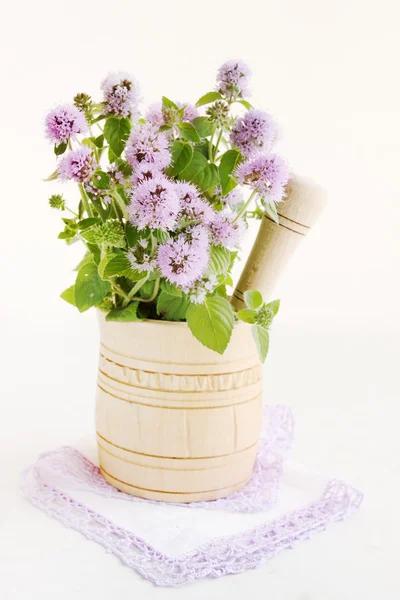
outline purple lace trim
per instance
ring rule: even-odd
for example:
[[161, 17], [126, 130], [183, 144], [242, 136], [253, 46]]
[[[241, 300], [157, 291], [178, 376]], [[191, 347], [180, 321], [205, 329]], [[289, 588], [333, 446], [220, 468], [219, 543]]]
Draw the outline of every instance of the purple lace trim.
[[[175, 504], [189, 508], [204, 508], [210, 510], [227, 510], [231, 512], [239, 512], [252, 513], [268, 509], [276, 505], [279, 494], [279, 486], [283, 471], [283, 464], [292, 443], [294, 435], [294, 421], [292, 411], [286, 406], [269, 406], [264, 406], [263, 424], [257, 456], [252, 477], [246, 487], [230, 496], [213, 501]], [[98, 468], [74, 449], [65, 447], [42, 456], [47, 477], [50, 472], [57, 476], [61, 475], [82, 489], [97, 493], [103, 496], [127, 500], [131, 502], [143, 502], [161, 504], [161, 502], [146, 500], [121, 492], [106, 482]], [[36, 478], [40, 477], [41, 460], [34, 466]]]
[[[362, 493], [337, 480], [329, 482], [321, 498], [315, 503], [265, 524], [259, 525], [245, 532], [213, 539], [190, 552], [174, 557], [160, 551], [132, 532], [118, 525], [53, 485], [52, 481], [60, 480], [60, 476], [76, 489], [89, 490], [103, 496], [120, 498], [133, 502], [142, 500], [115, 490], [103, 480], [97, 467], [74, 448], [63, 448], [41, 455], [36, 464], [24, 471], [21, 484], [21, 491], [31, 503], [69, 527], [81, 532], [89, 539], [94, 540], [154, 584], [162, 586], [173, 586], [191, 582], [199, 578], [224, 576], [256, 567], [286, 549], [324, 529], [331, 523], [345, 518], [361, 505]], [[256, 479], [266, 469], [263, 456], [270, 458], [269, 453], [263, 454], [266, 444], [262, 443], [254, 477], [244, 491], [231, 496], [223, 507], [220, 501], [187, 505], [205, 508], [222, 508], [248, 511], [246, 507], [246, 489], [253, 502], [251, 512], [261, 505], [253, 495], [263, 486]], [[281, 432], [275, 439], [275, 450], [281, 444], [280, 460], [272, 451], [275, 476], [263, 480], [267, 488], [272, 483], [275, 493], [262, 495], [267, 505], [276, 499], [277, 480], [281, 473], [281, 458], [288, 446], [288, 436]]]

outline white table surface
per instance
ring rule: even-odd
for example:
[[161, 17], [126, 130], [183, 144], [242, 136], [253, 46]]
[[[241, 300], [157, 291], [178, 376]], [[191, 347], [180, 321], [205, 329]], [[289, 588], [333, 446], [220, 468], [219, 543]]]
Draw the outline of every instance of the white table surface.
[[343, 479], [365, 492], [365, 499], [361, 511], [350, 518], [277, 557], [256, 570], [215, 580], [204, 580], [179, 588], [155, 588], [99, 546], [48, 517], [20, 497], [17, 487], [20, 470], [35, 460], [40, 452], [75, 442], [93, 431], [94, 394], [98, 339], [95, 318], [71, 316], [67, 309], [65, 323], [49, 321], [43, 331], [43, 323], [32, 326], [28, 337], [8, 329], [3, 412], [0, 427], [1, 494], [0, 501], [0, 597], [6, 600], [78, 600], [119, 598], [211, 598], [252, 596], [286, 600], [394, 600], [400, 598], [400, 583], [397, 575], [399, 522], [398, 504], [400, 447], [398, 431], [399, 411], [399, 391], [396, 352], [398, 344], [396, 333], [384, 332], [286, 330], [277, 324], [272, 335], [271, 352], [265, 367], [265, 401], [291, 405], [296, 417], [296, 442], [291, 457], [317, 472]]

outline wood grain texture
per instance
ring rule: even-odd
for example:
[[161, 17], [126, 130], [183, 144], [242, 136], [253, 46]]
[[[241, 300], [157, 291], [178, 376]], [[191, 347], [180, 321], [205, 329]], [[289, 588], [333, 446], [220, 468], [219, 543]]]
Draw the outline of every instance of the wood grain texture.
[[265, 214], [262, 219], [257, 237], [255, 241], [251, 252], [232, 296], [231, 302], [236, 311], [244, 308], [243, 293], [247, 290], [257, 289], [262, 292], [266, 301], [271, 300], [274, 288], [286, 265], [297, 248], [318, 219], [326, 204], [326, 192], [309, 179], [294, 176], [289, 182], [285, 199], [277, 205], [279, 220], [279, 226]]
[[261, 425], [262, 403], [262, 370], [251, 335], [250, 327], [242, 323], [236, 324], [227, 352], [222, 356], [202, 346], [194, 339], [185, 323], [146, 321], [130, 323], [106, 322], [104, 316], [99, 312], [101, 340], [96, 407], [96, 424], [100, 464], [104, 477], [114, 486], [128, 493], [150, 499], [185, 502], [216, 499], [238, 490], [246, 484], [252, 473]]

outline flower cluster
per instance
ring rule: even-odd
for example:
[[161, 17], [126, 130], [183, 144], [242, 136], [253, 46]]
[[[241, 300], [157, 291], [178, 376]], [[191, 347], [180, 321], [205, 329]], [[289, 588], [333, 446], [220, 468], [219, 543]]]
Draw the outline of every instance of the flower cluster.
[[289, 171], [286, 162], [280, 157], [274, 154], [269, 155], [261, 155], [239, 166], [236, 172], [237, 178], [240, 184], [248, 185], [269, 202], [277, 202], [281, 201], [284, 194], [285, 187], [289, 178]]
[[276, 135], [276, 125], [271, 116], [264, 112], [256, 109], [250, 109], [243, 117], [239, 117], [234, 123], [230, 137], [232, 144], [241, 150], [244, 156], [249, 157], [260, 151], [269, 151]]
[[212, 221], [214, 215], [214, 211], [210, 204], [206, 200], [202, 198], [198, 189], [192, 184], [185, 182], [176, 184], [177, 193], [180, 200], [180, 217], [185, 221], [191, 222], [196, 221], [208, 224]]
[[204, 273], [208, 263], [208, 238], [200, 226], [196, 226], [190, 234], [180, 233], [175, 239], [171, 239], [166, 243], [160, 246], [158, 252], [158, 265], [163, 276], [170, 282], [184, 288], [192, 287]]
[[88, 128], [85, 116], [78, 108], [72, 105], [63, 105], [55, 108], [48, 113], [45, 123], [46, 130], [46, 134], [49, 140], [57, 146], [64, 143], [65, 145], [71, 139], [75, 139], [77, 135], [86, 133]]
[[221, 66], [218, 72], [218, 89], [222, 94], [226, 94], [228, 98], [239, 96], [244, 97], [249, 95], [249, 91], [248, 87], [249, 83], [249, 79], [251, 72], [248, 66], [241, 60], [229, 60]]
[[59, 164], [58, 169], [59, 178], [64, 181], [72, 179], [82, 184], [83, 183], [91, 181], [93, 175], [96, 169], [96, 161], [92, 150], [88, 146], [83, 146], [77, 150], [73, 150], [64, 156]]
[[136, 168], [140, 165], [150, 165], [160, 170], [168, 166], [171, 160], [171, 154], [169, 150], [169, 141], [165, 133], [159, 132], [158, 128], [151, 124], [148, 123], [144, 124], [139, 124], [135, 130], [131, 133], [126, 146], [126, 157], [131, 166]]
[[127, 117], [135, 113], [139, 99], [139, 93], [138, 86], [134, 78], [128, 74], [120, 73], [111, 73], [103, 82], [101, 86], [104, 96], [104, 113], [118, 116]]
[[161, 174], [151, 179], [147, 179], [140, 183], [133, 192], [131, 197], [131, 201], [128, 208], [131, 222], [140, 230], [145, 228], [166, 230], [170, 229], [174, 229], [180, 208], [179, 200], [174, 183], [170, 181]]
[[[59, 106], [48, 113], [45, 122], [46, 137], [52, 142], [57, 159], [56, 171], [48, 178], [79, 183], [79, 202], [72, 209], [61, 194], [53, 194], [49, 200], [50, 206], [61, 211], [70, 211], [59, 237], [70, 243], [80, 240], [86, 245], [86, 254], [79, 266], [76, 283], [62, 295], [82, 311], [92, 306], [109, 311], [108, 320], [127, 320], [147, 317], [153, 319], [188, 320], [193, 334], [205, 345], [219, 351], [228, 343], [234, 318], [227, 288], [232, 285], [231, 271], [250, 219], [270, 209], [272, 204], [282, 200], [289, 175], [285, 161], [271, 151], [276, 135], [276, 124], [270, 115], [251, 106], [248, 101], [250, 69], [240, 60], [230, 60], [219, 68], [215, 89], [200, 98], [196, 104], [175, 102], [163, 96], [161, 103], [152, 104], [144, 114], [140, 114], [138, 85], [132, 76], [122, 73], [110, 73], [101, 85], [103, 96], [99, 102], [80, 92], [74, 96], [74, 104]], [[213, 326], [215, 316], [211, 312], [220, 309], [226, 335], [222, 344], [207, 328]], [[271, 313], [257, 313], [257, 326], [266, 327], [270, 325]]]

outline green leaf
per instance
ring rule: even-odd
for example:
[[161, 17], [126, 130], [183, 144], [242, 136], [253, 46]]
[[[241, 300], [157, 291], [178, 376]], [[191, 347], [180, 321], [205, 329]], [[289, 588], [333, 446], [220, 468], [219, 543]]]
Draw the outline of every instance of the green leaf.
[[[155, 287], [154, 281], [151, 281], [148, 276], [147, 276], [143, 278], [146, 280], [140, 287], [139, 294], [142, 298], [147, 299], [151, 297], [154, 291], [154, 285]], [[142, 272], [141, 277], [143, 277], [143, 273]]]
[[236, 101], [246, 107], [246, 109], [250, 110], [252, 107], [251, 102], [250, 104], [247, 100], [241, 99]]
[[114, 162], [117, 166], [119, 171], [125, 176], [123, 177], [128, 177], [132, 175], [133, 169], [131, 165], [126, 161], [120, 158], [116, 158]]
[[[107, 279], [118, 276], [125, 277], [131, 280], [136, 282], [143, 278], [145, 274], [136, 270], [133, 270], [129, 261], [129, 260], [125, 254], [118, 254], [111, 257], [109, 261], [105, 265], [103, 264], [101, 268], [103, 278]], [[151, 279], [151, 276], [148, 277]]]
[[127, 118], [120, 118], [113, 116], [107, 119], [104, 128], [104, 136], [108, 143], [113, 153], [118, 157], [120, 156], [123, 150], [130, 133], [131, 127], [130, 120]]
[[108, 149], [108, 160], [110, 164], [115, 163], [118, 159], [118, 157], [112, 150], [110, 146]]
[[226, 274], [229, 269], [230, 265], [230, 251], [222, 246], [211, 246], [210, 257], [207, 271], [207, 275], [213, 275], [217, 276], [221, 274]]
[[244, 292], [244, 300], [247, 307], [251, 309], [256, 309], [260, 307], [262, 305], [263, 301], [262, 295], [259, 291], [255, 290], [249, 290]]
[[139, 320], [137, 313], [139, 302], [133, 302], [126, 307], [122, 308], [115, 308], [110, 311], [106, 316], [106, 321], [130, 322]]
[[191, 160], [193, 155], [193, 150], [192, 146], [188, 143], [179, 141], [175, 141], [173, 145], [171, 150], [172, 154], [172, 168], [169, 169], [168, 174], [169, 176], [173, 176], [177, 175], [183, 171], [187, 167]]
[[77, 227], [78, 225], [79, 230], [84, 230], [89, 228], [100, 223], [99, 219], [94, 217], [90, 217], [82, 220], [78, 222]]
[[123, 276], [127, 271], [131, 270], [131, 265], [126, 255], [122, 254], [118, 254], [117, 256], [112, 256], [103, 269], [103, 275], [106, 279], [111, 277], [118, 276]]
[[125, 231], [128, 247], [134, 247], [137, 243], [140, 236], [138, 229], [128, 222], [126, 225], [126, 229]]
[[202, 116], [204, 117], [198, 117], [196, 118], [191, 122], [194, 127], [201, 138], [204, 138], [210, 136], [213, 132], [213, 125], [211, 121], [206, 117]]
[[198, 107], [207, 104], [211, 103], [222, 98], [222, 96], [219, 92], [213, 91], [204, 95], [197, 101], [196, 106]]
[[266, 306], [272, 310], [274, 314], [275, 317], [278, 312], [280, 307], [280, 300], [278, 299], [268, 303]]
[[265, 329], [259, 325], [253, 324], [251, 330], [252, 328], [252, 334], [255, 341], [261, 363], [265, 362], [268, 353], [269, 343], [269, 333], [267, 329]]
[[219, 296], [207, 297], [202, 305], [191, 304], [187, 312], [186, 317], [189, 327], [194, 337], [205, 346], [221, 354], [225, 351], [230, 339], [234, 325], [234, 313], [231, 305], [226, 299]]
[[169, 238], [170, 237], [168, 232], [161, 229], [156, 229], [152, 232], [157, 241], [161, 244], [163, 244], [167, 242]]
[[267, 214], [275, 223], [279, 224], [279, 219], [275, 204], [274, 202], [268, 203], [270, 202], [266, 202], [265, 205], [265, 210]]
[[96, 244], [88, 243], [87, 246], [93, 257], [94, 262], [97, 266], [99, 264], [101, 256], [101, 252], [100, 249]]
[[78, 227], [76, 223], [73, 219], [63, 219], [65, 226], [64, 230], [58, 235], [58, 239], [70, 240], [76, 236], [78, 229]]
[[89, 263], [93, 263], [93, 257], [91, 253], [92, 252], [87, 251], [84, 256], [83, 258], [75, 268], [74, 271], [78, 271], [81, 269], [80, 268]]
[[180, 321], [185, 319], [189, 304], [187, 297], [183, 295], [181, 296], [174, 296], [161, 290], [157, 300], [157, 314], [162, 316], [163, 320]]
[[104, 135], [102, 134], [95, 138], [94, 139], [94, 144], [95, 144], [97, 148], [101, 149], [103, 147], [104, 143]]
[[178, 128], [183, 137], [188, 140], [196, 143], [201, 141], [201, 139], [199, 135], [194, 126], [190, 123], [186, 122], [183, 122], [178, 124]]
[[94, 141], [96, 139], [92, 137], [90, 137], [82, 139], [82, 143], [83, 145], [88, 147], [96, 151], [97, 153], [97, 147]]
[[109, 175], [105, 172], [100, 170], [96, 170], [92, 177], [92, 181], [95, 187], [96, 187], [103, 190], [111, 188], [110, 187], [110, 179]]
[[224, 285], [233, 286], [233, 280], [230, 274], [228, 273], [225, 277], [222, 282]]
[[103, 280], [107, 280], [107, 277], [104, 276], [104, 270], [107, 265], [116, 255], [115, 253], [105, 253], [103, 257], [101, 259], [98, 265], [98, 271], [100, 276]]
[[172, 101], [166, 97], [164, 96], [162, 96], [162, 103], [165, 108], [172, 108], [178, 110], [179, 110], [179, 107]]
[[168, 294], [172, 296], [181, 297], [182, 295], [182, 291], [173, 284], [163, 279], [160, 284], [161, 290]]
[[73, 285], [72, 285], [61, 293], [60, 297], [68, 303], [74, 306], [76, 306], [75, 299], [75, 294], [74, 290], [75, 286]]
[[98, 273], [97, 267], [94, 263], [90, 263], [83, 266], [78, 273], [75, 285], [75, 302], [77, 307], [80, 312], [84, 312], [101, 301], [111, 289], [111, 283], [102, 280]]
[[67, 143], [62, 143], [58, 145], [55, 145], [54, 148], [54, 152], [56, 156], [60, 156], [61, 155], [66, 151], [67, 147]]
[[55, 170], [49, 177], [44, 180], [45, 181], [52, 181], [57, 179], [58, 177], [58, 170]]
[[[196, 144], [194, 147], [196, 151], [197, 150], [203, 154], [208, 160], [209, 158], [209, 151], [210, 149], [208, 140], [203, 140], [200, 144]], [[213, 144], [212, 148], [212, 152], [216, 151], [215, 150], [215, 146]]]
[[248, 309], [244, 309], [237, 312], [237, 317], [242, 321], [243, 321], [247, 323], [254, 324], [255, 322], [255, 317], [256, 313], [254, 310]]
[[209, 164], [204, 155], [199, 151], [195, 150], [191, 161], [187, 168], [180, 173], [179, 178], [183, 180], [194, 182], [202, 191], [212, 190], [219, 184], [218, 171], [217, 166]]
[[236, 187], [237, 183], [231, 176], [231, 175], [243, 159], [242, 154], [238, 150], [232, 149], [226, 152], [222, 155], [219, 167], [219, 174], [221, 183], [222, 193], [224, 196]]

